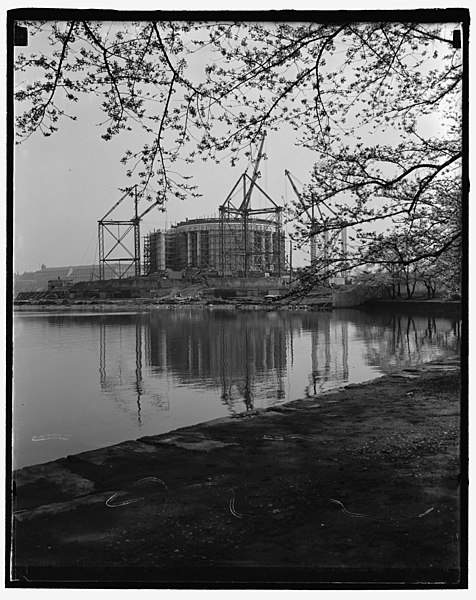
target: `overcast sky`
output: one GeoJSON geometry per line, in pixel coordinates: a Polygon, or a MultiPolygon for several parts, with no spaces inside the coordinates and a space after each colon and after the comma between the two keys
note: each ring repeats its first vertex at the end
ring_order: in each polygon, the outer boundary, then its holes
{"type": "MultiPolygon", "coordinates": [[[[76,121],[65,119],[60,122],[58,132],[46,138],[37,132],[15,149],[14,190],[14,231],[15,235],[14,272],[38,270],[43,262],[47,267],[91,264],[97,262],[97,223],[122,196],[119,188],[130,185],[131,181],[125,177],[125,168],[119,162],[126,148],[140,147],[142,142],[131,134],[122,134],[107,142],[100,138],[103,129],[97,126],[105,118],[98,108],[99,102],[93,95],[83,95],[75,107],[76,121]]],[[[141,223],[141,236],[154,229],[162,229],[184,219],[218,215],[218,205],[223,203],[239,177],[251,165],[245,157],[233,168],[226,159],[219,164],[199,160],[193,165],[186,165],[186,173],[192,175],[202,197],[181,201],[174,198],[168,202],[166,213],[154,208],[141,223]]],[[[279,132],[268,134],[264,150],[269,158],[261,163],[259,185],[280,205],[293,199],[294,193],[283,172],[288,169],[298,181],[306,183],[315,160],[314,153],[294,146],[295,134],[290,128],[282,127],[279,132]]],[[[125,200],[109,218],[131,219],[133,215],[133,202],[125,200]]],[[[309,257],[307,252],[293,254],[302,265],[309,257]]],[[[265,201],[257,193],[253,206],[263,206],[265,201]]],[[[25,83],[26,74],[20,73],[15,83],[25,83]]],[[[39,42],[32,38],[29,50],[39,42]]],[[[148,206],[144,199],[141,212],[148,206]]]]}
{"type": "MultiPolygon", "coordinates": [[[[84,106],[76,122],[64,122],[56,134],[48,138],[36,134],[15,150],[15,273],[38,269],[42,263],[51,266],[92,264],[97,258],[97,223],[122,196],[119,188],[130,184],[119,161],[126,147],[126,141],[121,137],[109,142],[102,141],[97,129],[98,114],[94,106],[84,106]]],[[[250,163],[244,160],[232,169],[227,161],[220,164],[199,161],[188,169],[203,196],[182,201],[173,198],[168,202],[166,214],[155,208],[147,214],[141,226],[142,235],[155,228],[164,228],[184,219],[215,215],[238,179],[250,163]]],[[[279,204],[292,199],[294,193],[285,179],[284,170],[288,169],[299,180],[305,183],[314,161],[313,153],[294,146],[292,136],[288,130],[268,136],[265,147],[269,159],[261,163],[259,185],[279,204]]],[[[133,214],[133,202],[125,199],[110,218],[131,218],[133,214]]],[[[256,206],[263,200],[256,194],[256,206]]],[[[144,199],[143,209],[148,207],[144,199]]]]}
{"type": "MultiPolygon", "coordinates": [[[[94,96],[82,96],[77,106],[77,121],[62,120],[58,132],[47,138],[37,133],[15,148],[14,167],[14,272],[38,270],[43,262],[47,267],[91,264],[98,262],[97,223],[121,197],[120,188],[130,184],[131,180],[125,177],[125,168],[119,162],[126,148],[141,147],[141,141],[132,139],[130,134],[121,134],[108,143],[100,138],[102,130],[97,125],[104,119],[94,96]]],[[[219,164],[198,160],[196,164],[187,166],[187,173],[192,175],[202,197],[180,201],[174,198],[169,201],[165,213],[155,209],[148,213],[141,225],[141,236],[154,229],[162,229],[184,219],[217,215],[219,205],[223,203],[238,178],[250,164],[244,159],[232,168],[227,160],[219,164]]],[[[261,164],[261,176],[259,183],[278,204],[289,202],[295,197],[290,185],[285,179],[284,170],[288,169],[298,181],[306,183],[315,160],[314,153],[294,145],[295,135],[290,129],[282,128],[279,132],[268,134],[265,149],[268,159],[261,164]]],[[[132,201],[123,201],[120,210],[109,217],[128,219],[134,215],[132,201]]],[[[292,255],[296,264],[303,264],[310,259],[307,251],[292,255]]],[[[24,81],[23,73],[17,81],[24,81]]],[[[142,211],[148,205],[143,201],[142,211]]]]}

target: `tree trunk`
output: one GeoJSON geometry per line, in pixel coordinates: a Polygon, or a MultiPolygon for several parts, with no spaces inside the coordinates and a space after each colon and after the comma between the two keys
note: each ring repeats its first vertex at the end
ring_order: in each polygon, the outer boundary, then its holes
{"type": "Polygon", "coordinates": [[[416,281],[414,279],[412,286],[410,286],[407,282],[407,296],[409,299],[412,298],[415,290],[416,285],[416,281]]]}

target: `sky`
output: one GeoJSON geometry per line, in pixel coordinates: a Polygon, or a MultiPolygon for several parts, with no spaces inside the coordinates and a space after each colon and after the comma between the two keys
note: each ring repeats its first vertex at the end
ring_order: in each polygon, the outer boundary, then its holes
{"type": "MultiPolygon", "coordinates": [[[[122,134],[108,142],[101,139],[98,124],[103,118],[93,97],[85,96],[77,104],[78,121],[62,120],[58,132],[47,138],[37,133],[15,149],[14,160],[14,272],[36,271],[44,263],[47,267],[91,264],[98,262],[97,223],[122,196],[120,188],[130,184],[119,161],[133,140],[122,134]]],[[[166,213],[154,208],[141,223],[141,237],[154,229],[164,229],[182,220],[217,215],[219,205],[223,203],[236,181],[250,164],[244,158],[233,169],[226,160],[217,165],[210,161],[205,163],[199,160],[187,169],[202,196],[181,201],[174,198],[167,203],[166,213]]],[[[268,159],[261,164],[261,176],[259,183],[278,204],[291,202],[295,194],[283,174],[287,168],[298,182],[306,183],[315,160],[313,153],[294,145],[295,134],[289,129],[281,128],[279,132],[268,134],[265,149],[268,159]]],[[[132,201],[124,201],[111,218],[130,219],[133,215],[132,201]]],[[[293,251],[293,260],[298,267],[309,262],[309,248],[304,248],[302,252],[293,251]]],[[[135,146],[139,148],[142,144],[136,140],[135,146]]],[[[142,211],[148,206],[143,200],[142,211]]],[[[293,227],[287,225],[287,233],[293,227]]]]}
{"type": "MultiPolygon", "coordinates": [[[[47,266],[59,266],[93,264],[97,250],[97,223],[122,196],[121,187],[130,184],[119,161],[125,148],[125,140],[120,138],[107,142],[101,140],[96,126],[98,114],[93,106],[82,107],[80,118],[74,122],[65,122],[58,132],[50,137],[34,136],[15,150],[15,167],[14,182],[15,272],[37,270],[43,262],[47,266]]],[[[199,161],[187,170],[194,175],[194,181],[203,197],[181,201],[174,198],[168,201],[166,213],[155,209],[148,213],[141,224],[141,236],[154,229],[162,229],[187,218],[217,215],[219,205],[223,203],[236,182],[249,165],[248,160],[243,160],[233,168],[225,161],[220,164],[199,161]]],[[[261,163],[259,185],[281,206],[286,199],[291,200],[294,194],[284,175],[285,168],[304,184],[314,163],[313,153],[293,146],[291,132],[281,131],[280,134],[269,134],[264,149],[269,158],[261,163]]],[[[124,200],[109,218],[130,218],[134,215],[132,201],[124,200]]],[[[142,211],[148,206],[144,199],[142,211]]]]}
{"type": "MultiPolygon", "coordinates": [[[[74,108],[77,120],[62,119],[58,131],[48,138],[36,133],[14,148],[14,273],[38,270],[43,263],[48,267],[92,264],[98,262],[97,223],[122,196],[121,188],[132,183],[125,175],[125,168],[119,162],[126,148],[140,148],[141,143],[136,134],[122,133],[108,142],[101,139],[102,128],[97,125],[104,119],[95,96],[82,96],[74,108]]],[[[141,238],[153,229],[164,229],[182,220],[207,216],[218,216],[218,208],[226,199],[239,177],[248,167],[251,174],[250,159],[243,158],[233,168],[226,159],[218,165],[211,161],[204,162],[198,159],[193,165],[186,165],[186,172],[192,175],[202,197],[183,200],[173,198],[167,202],[165,212],[154,208],[141,222],[141,238]]],[[[295,134],[290,128],[282,127],[279,132],[269,132],[263,149],[268,158],[261,163],[259,184],[279,206],[291,201],[295,195],[285,176],[285,169],[289,170],[297,181],[306,182],[316,157],[311,151],[295,146],[295,134]]],[[[130,219],[133,215],[133,199],[123,201],[118,209],[107,218],[113,219],[130,219]]],[[[305,248],[303,252],[293,251],[293,261],[297,267],[309,261],[309,249],[305,248]]],[[[254,205],[262,208],[264,200],[257,194],[254,205]]],[[[14,83],[25,82],[26,74],[20,73],[14,83]]],[[[138,212],[143,212],[149,204],[143,200],[138,212]]],[[[38,43],[31,38],[29,51],[38,43]]],[[[16,52],[24,52],[24,48],[18,48],[16,52]]]]}

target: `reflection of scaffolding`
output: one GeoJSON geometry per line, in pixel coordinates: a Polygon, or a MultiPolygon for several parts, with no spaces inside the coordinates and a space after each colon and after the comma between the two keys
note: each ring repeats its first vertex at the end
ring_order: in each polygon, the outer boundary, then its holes
{"type": "Polygon", "coordinates": [[[340,341],[337,325],[334,321],[333,329],[334,339],[335,360],[331,361],[331,318],[322,317],[316,325],[316,328],[311,330],[311,363],[312,371],[310,375],[310,384],[307,389],[307,396],[321,394],[326,388],[326,383],[333,381],[338,381],[347,382],[349,377],[348,352],[348,322],[345,321],[341,322],[340,333],[340,341]],[[318,325],[322,320],[325,326],[323,334],[319,335],[318,325]],[[337,352],[340,344],[342,350],[341,357],[341,365],[338,364],[338,357],[337,352]],[[319,350],[324,351],[323,356],[319,354],[319,350]],[[331,367],[331,362],[334,362],[333,370],[331,367]]]}
{"type": "Polygon", "coordinates": [[[246,278],[254,272],[271,272],[279,276],[284,267],[285,250],[284,245],[284,236],[282,232],[282,207],[278,206],[266,192],[258,185],[257,180],[259,174],[258,169],[262,156],[262,151],[265,137],[263,136],[251,178],[246,172],[239,178],[223,204],[219,207],[220,217],[220,236],[221,272],[223,276],[240,270],[246,278]],[[252,193],[256,187],[263,196],[267,205],[263,208],[253,208],[251,204],[252,193]],[[242,202],[237,206],[234,202],[234,196],[241,190],[242,202]]]}
{"type": "MultiPolygon", "coordinates": [[[[107,376],[107,342],[106,338],[107,324],[101,321],[99,330],[100,334],[99,373],[100,371],[100,385],[103,390],[108,391],[112,391],[119,386],[121,387],[125,384],[122,379],[123,373],[119,362],[119,369],[117,381],[114,377],[107,376]]],[[[141,422],[141,398],[143,394],[143,390],[142,385],[143,381],[142,374],[142,344],[141,323],[136,323],[135,345],[136,349],[135,374],[134,387],[136,394],[137,414],[137,418],[139,425],[141,422]]]]}
{"type": "Polygon", "coordinates": [[[256,398],[261,399],[267,398],[269,405],[285,398],[284,378],[286,374],[287,357],[286,352],[286,331],[278,327],[274,327],[257,330],[246,327],[242,333],[236,337],[234,343],[226,336],[224,330],[222,337],[222,350],[220,354],[222,358],[221,373],[222,400],[233,412],[236,401],[243,401],[247,411],[254,410],[256,398]],[[276,388],[274,379],[271,374],[276,375],[276,388]],[[234,389],[239,395],[233,395],[234,389]]]}
{"type": "Polygon", "coordinates": [[[275,403],[286,396],[284,380],[287,371],[286,338],[289,333],[283,326],[286,320],[278,317],[258,315],[240,316],[225,314],[215,311],[206,318],[198,314],[187,314],[161,315],[159,310],[150,321],[150,364],[154,371],[167,372],[178,384],[220,391],[222,402],[234,413],[243,402],[247,410],[253,409],[256,401],[275,403]]]}
{"type": "MultiPolygon", "coordinates": [[[[100,336],[99,359],[100,385],[102,390],[109,392],[113,392],[116,397],[118,388],[124,387],[128,390],[132,388],[135,392],[137,409],[137,421],[141,425],[141,412],[142,408],[141,403],[142,398],[146,393],[144,389],[143,370],[143,347],[142,324],[140,321],[135,323],[135,363],[134,376],[126,379],[124,377],[132,374],[122,367],[122,355],[118,358],[115,354],[113,362],[114,368],[114,374],[108,373],[107,362],[107,336],[108,324],[104,322],[100,322],[99,332],[100,336]]],[[[155,394],[152,398],[156,409],[169,411],[169,406],[168,399],[162,398],[155,394]]],[[[146,357],[148,354],[148,348],[146,345],[146,357]]]]}

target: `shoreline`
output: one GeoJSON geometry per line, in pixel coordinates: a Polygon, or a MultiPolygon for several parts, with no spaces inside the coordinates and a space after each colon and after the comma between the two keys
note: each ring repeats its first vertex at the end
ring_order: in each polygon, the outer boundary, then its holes
{"type": "Polygon", "coordinates": [[[214,580],[280,581],[285,574],[288,581],[324,583],[331,581],[401,581],[458,586],[465,577],[460,570],[461,501],[459,485],[460,403],[459,356],[398,371],[364,383],[349,385],[314,397],[220,419],[79,454],[15,471],[14,530],[15,579],[30,581],[73,580],[82,581],[152,581],[169,585],[214,580]]]}
{"type": "Polygon", "coordinates": [[[159,303],[145,299],[132,302],[118,302],[112,301],[106,302],[59,304],[13,304],[13,313],[30,312],[60,312],[64,313],[83,312],[148,312],[158,310],[202,309],[229,309],[278,311],[287,310],[344,310],[348,309],[363,310],[387,310],[394,311],[398,310],[416,312],[434,313],[440,316],[461,316],[462,308],[461,302],[457,301],[429,300],[388,300],[370,301],[360,305],[352,306],[332,307],[327,305],[300,303],[283,305],[279,304],[275,305],[261,301],[256,302],[224,301],[165,303],[159,303]]]}

